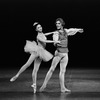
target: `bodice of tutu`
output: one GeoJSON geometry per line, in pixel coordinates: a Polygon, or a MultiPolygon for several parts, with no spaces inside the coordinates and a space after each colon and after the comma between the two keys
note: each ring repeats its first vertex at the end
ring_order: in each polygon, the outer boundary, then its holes
{"type": "Polygon", "coordinates": [[[43,33],[39,33],[37,36],[37,40],[38,46],[40,46],[44,48],[45,48],[46,44],[46,43],[39,40],[38,38],[41,38],[45,40],[47,39],[43,33]]]}

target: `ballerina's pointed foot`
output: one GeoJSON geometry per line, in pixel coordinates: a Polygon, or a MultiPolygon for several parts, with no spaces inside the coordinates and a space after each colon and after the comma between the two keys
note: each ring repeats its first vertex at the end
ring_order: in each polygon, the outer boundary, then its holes
{"type": "Polygon", "coordinates": [[[33,89],[35,94],[36,92],[36,84],[32,84],[31,86],[33,89]]]}
{"type": "Polygon", "coordinates": [[[11,78],[10,81],[11,82],[15,81],[18,77],[19,76],[15,76],[11,78]]]}
{"type": "Polygon", "coordinates": [[[60,90],[62,91],[60,92],[64,92],[62,93],[67,92],[71,92],[71,90],[65,88],[60,90]]]}

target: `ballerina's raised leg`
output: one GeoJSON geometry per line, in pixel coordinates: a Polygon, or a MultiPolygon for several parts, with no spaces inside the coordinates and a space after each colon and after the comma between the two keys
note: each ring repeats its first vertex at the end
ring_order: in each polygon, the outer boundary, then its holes
{"type": "Polygon", "coordinates": [[[35,53],[31,53],[31,54],[28,60],[21,68],[16,75],[11,78],[10,81],[12,82],[16,80],[22,72],[23,72],[29,67],[36,57],[37,55],[35,53]]]}

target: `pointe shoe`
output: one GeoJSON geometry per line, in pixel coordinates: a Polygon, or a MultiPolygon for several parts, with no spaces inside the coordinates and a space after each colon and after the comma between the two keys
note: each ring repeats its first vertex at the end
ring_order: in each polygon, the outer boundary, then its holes
{"type": "Polygon", "coordinates": [[[15,81],[18,77],[19,76],[15,76],[11,78],[10,81],[11,82],[15,81]]]}
{"type": "Polygon", "coordinates": [[[35,94],[36,92],[36,84],[32,84],[31,86],[33,89],[35,94]]]}
{"type": "Polygon", "coordinates": [[[62,93],[67,92],[71,92],[71,90],[67,89],[61,89],[61,92],[64,92],[62,93]]]}

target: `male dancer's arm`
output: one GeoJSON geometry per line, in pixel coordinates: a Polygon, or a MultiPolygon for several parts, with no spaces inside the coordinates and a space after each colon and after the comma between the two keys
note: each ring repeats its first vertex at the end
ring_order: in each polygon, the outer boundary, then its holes
{"type": "Polygon", "coordinates": [[[83,29],[79,28],[80,29],[76,28],[71,28],[69,29],[65,29],[69,36],[70,35],[74,35],[78,32],[83,33],[83,29]]]}
{"type": "MultiPolygon", "coordinates": [[[[54,43],[55,47],[57,44],[57,46],[61,46],[66,47],[65,45],[67,45],[67,40],[68,42],[67,37],[66,35],[66,38],[60,41],[59,43],[57,42],[54,43]]],[[[57,32],[53,34],[53,39],[54,41],[58,41],[59,35],[59,33],[57,32]]]]}
{"type": "MultiPolygon", "coordinates": [[[[53,41],[55,41],[54,44],[55,46],[58,44],[56,41],[58,41],[58,38],[59,38],[59,33],[57,31],[53,35],[52,37],[53,37],[53,41]]],[[[60,42],[59,42],[60,43],[60,42]]]]}

